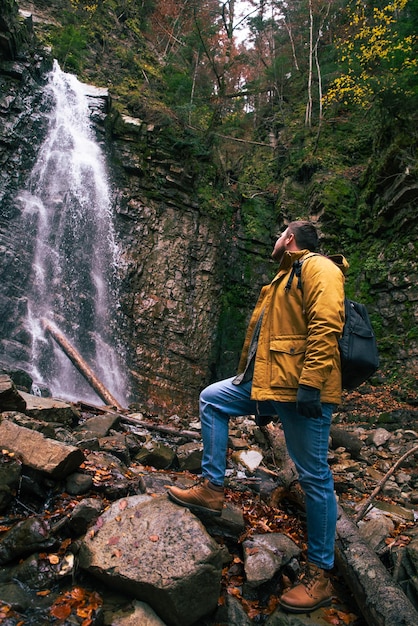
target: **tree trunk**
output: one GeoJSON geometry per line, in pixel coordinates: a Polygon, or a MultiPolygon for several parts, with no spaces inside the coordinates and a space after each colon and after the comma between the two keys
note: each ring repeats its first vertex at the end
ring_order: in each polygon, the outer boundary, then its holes
{"type": "Polygon", "coordinates": [[[392,578],[372,549],[363,541],[359,535],[357,527],[342,511],[337,523],[336,562],[338,568],[350,589],[366,621],[369,626],[413,626],[418,625],[418,613],[410,601],[392,578]]]}
{"type": "Polygon", "coordinates": [[[77,369],[92,387],[101,399],[108,405],[113,406],[119,410],[125,410],[118,402],[96,376],[93,372],[90,367],[66,338],[58,329],[54,324],[53,324],[44,318],[42,320],[42,324],[44,328],[62,349],[77,369]]]}

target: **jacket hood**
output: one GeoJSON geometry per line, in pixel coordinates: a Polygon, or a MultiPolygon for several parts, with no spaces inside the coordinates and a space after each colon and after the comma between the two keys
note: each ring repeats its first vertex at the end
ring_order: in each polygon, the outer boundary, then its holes
{"type": "Polygon", "coordinates": [[[334,255],[329,255],[328,258],[336,264],[340,269],[344,275],[346,274],[349,267],[349,264],[345,257],[341,254],[336,254],[334,255]]]}
{"type": "MultiPolygon", "coordinates": [[[[294,251],[285,251],[282,259],[279,265],[279,270],[286,270],[290,268],[295,261],[300,259],[307,255],[314,254],[321,254],[319,253],[314,253],[307,249],[302,250],[294,251]]],[[[349,264],[345,257],[341,254],[336,254],[332,255],[320,255],[325,256],[337,265],[344,275],[346,274],[349,267],[349,264]]]]}

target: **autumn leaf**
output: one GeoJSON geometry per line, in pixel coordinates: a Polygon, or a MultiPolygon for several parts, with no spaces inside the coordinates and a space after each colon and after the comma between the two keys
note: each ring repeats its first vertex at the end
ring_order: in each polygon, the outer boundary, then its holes
{"type": "Polygon", "coordinates": [[[118,536],[112,536],[114,537],[110,537],[107,543],[109,545],[115,545],[120,542],[120,537],[118,536]]]}
{"type": "Polygon", "coordinates": [[[235,587],[229,587],[227,590],[228,594],[237,597],[241,597],[241,593],[239,589],[235,587]]]}
{"type": "Polygon", "coordinates": [[[68,604],[63,604],[53,605],[50,610],[51,615],[57,618],[58,619],[66,619],[71,613],[71,605],[67,603],[68,604]]]}
{"type": "Polygon", "coordinates": [[[59,557],[55,554],[51,554],[47,556],[50,563],[51,564],[58,564],[60,561],[59,557]]]}
{"type": "Polygon", "coordinates": [[[49,590],[42,590],[44,591],[39,591],[35,594],[40,597],[44,597],[50,594],[52,592],[49,590]]]}
{"type": "Polygon", "coordinates": [[[72,542],[70,538],[67,538],[66,540],[65,538],[61,544],[60,548],[60,552],[63,553],[67,550],[68,547],[72,542]]]}

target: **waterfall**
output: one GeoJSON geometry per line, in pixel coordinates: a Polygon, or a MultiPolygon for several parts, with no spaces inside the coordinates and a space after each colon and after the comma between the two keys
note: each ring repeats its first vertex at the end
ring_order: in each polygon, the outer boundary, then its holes
{"type": "Polygon", "coordinates": [[[111,188],[107,175],[104,156],[94,134],[85,88],[73,75],[63,72],[56,61],[48,79],[47,91],[51,101],[48,131],[25,190],[21,191],[19,198],[27,225],[28,237],[36,237],[33,262],[32,281],[28,296],[28,313],[27,326],[32,339],[32,377],[39,383],[46,385],[55,397],[97,403],[97,396],[68,358],[50,338],[45,336],[41,321],[45,318],[54,323],[85,360],[102,383],[123,406],[127,405],[127,383],[123,369],[124,353],[118,342],[118,311],[117,280],[119,257],[112,220],[111,188]]]}

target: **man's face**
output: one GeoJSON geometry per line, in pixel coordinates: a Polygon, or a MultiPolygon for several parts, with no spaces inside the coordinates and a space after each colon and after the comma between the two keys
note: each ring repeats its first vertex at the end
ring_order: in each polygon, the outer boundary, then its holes
{"type": "Polygon", "coordinates": [[[289,239],[289,233],[287,228],[278,238],[274,246],[271,256],[275,262],[280,262],[286,249],[287,244],[289,239]]]}

